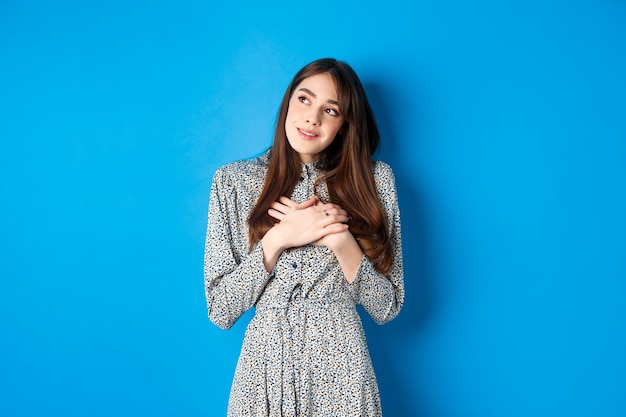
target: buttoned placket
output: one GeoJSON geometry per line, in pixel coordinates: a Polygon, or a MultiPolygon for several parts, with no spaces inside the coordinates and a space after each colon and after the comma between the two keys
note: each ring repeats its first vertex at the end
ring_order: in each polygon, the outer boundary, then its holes
{"type": "MultiPolygon", "coordinates": [[[[306,371],[306,365],[307,355],[305,351],[306,345],[306,336],[305,332],[307,319],[306,298],[305,289],[303,285],[306,278],[302,274],[304,267],[304,251],[300,250],[289,251],[287,261],[289,272],[293,283],[290,289],[289,299],[284,312],[288,328],[289,340],[292,348],[293,362],[291,373],[294,383],[297,408],[297,413],[308,414],[308,385],[303,383],[307,376],[299,374],[306,371]]],[[[318,175],[317,169],[310,163],[302,164],[301,177],[292,194],[292,199],[299,203],[311,199],[315,194],[314,185],[318,175]]]]}

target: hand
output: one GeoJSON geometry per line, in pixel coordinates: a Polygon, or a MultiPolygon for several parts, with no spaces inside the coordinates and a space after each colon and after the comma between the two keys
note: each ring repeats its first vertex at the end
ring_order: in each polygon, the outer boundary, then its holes
{"type": "Polygon", "coordinates": [[[276,238],[275,242],[283,249],[302,246],[316,241],[330,234],[340,233],[346,231],[348,227],[345,223],[348,219],[347,213],[340,207],[332,203],[322,204],[317,196],[299,204],[286,197],[281,197],[278,201],[273,203],[268,211],[269,215],[279,221],[268,233],[272,232],[272,236],[276,238]]]}
{"type": "Polygon", "coordinates": [[[314,242],[311,244],[318,246],[324,246],[328,247],[331,251],[336,252],[340,250],[343,247],[349,244],[356,243],[355,238],[349,230],[346,230],[342,232],[329,234],[314,242]]]}
{"type": "Polygon", "coordinates": [[[320,246],[325,246],[334,252],[348,282],[353,282],[363,254],[355,239],[348,229],[349,218],[346,211],[339,206],[331,203],[322,204],[317,196],[299,204],[285,197],[281,197],[278,201],[273,203],[267,214],[279,221],[266,234],[262,240],[264,251],[264,263],[267,270],[271,271],[275,264],[281,251],[291,247],[302,246],[309,243],[320,246]]]}
{"type": "Polygon", "coordinates": [[[317,241],[313,242],[314,245],[325,246],[329,248],[334,254],[340,265],[346,280],[349,284],[355,279],[359,266],[364,255],[355,238],[348,229],[343,232],[330,234],[325,236],[317,241]]]}

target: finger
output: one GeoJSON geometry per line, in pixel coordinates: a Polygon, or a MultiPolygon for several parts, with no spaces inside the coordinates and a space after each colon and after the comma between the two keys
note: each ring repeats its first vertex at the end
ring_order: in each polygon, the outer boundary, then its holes
{"type": "Polygon", "coordinates": [[[325,228],[331,225],[338,224],[344,224],[348,223],[349,219],[347,216],[340,216],[330,215],[324,217],[323,226],[325,228]]]}
{"type": "Polygon", "coordinates": [[[282,213],[286,213],[291,208],[278,202],[273,202],[270,206],[270,208],[282,213]]]}
{"type": "Polygon", "coordinates": [[[284,196],[281,196],[278,201],[279,202],[284,205],[288,207],[293,208],[297,206],[298,204],[294,201],[284,196]]]}
{"type": "Polygon", "coordinates": [[[315,205],[319,202],[319,198],[316,196],[315,196],[310,199],[302,202],[303,203],[298,204],[297,207],[299,209],[304,209],[315,205]]]}
{"type": "Polygon", "coordinates": [[[337,233],[341,233],[349,229],[349,225],[342,223],[334,223],[327,226],[323,229],[323,232],[324,236],[331,234],[337,233]]]}
{"type": "Polygon", "coordinates": [[[347,214],[347,212],[340,206],[336,204],[332,203],[325,203],[327,204],[318,205],[319,209],[330,211],[335,210],[335,211],[343,214],[347,214]]]}
{"type": "Polygon", "coordinates": [[[283,213],[274,209],[270,208],[269,210],[268,208],[268,215],[278,220],[282,220],[285,216],[283,213]]]}
{"type": "Polygon", "coordinates": [[[349,217],[347,212],[345,210],[336,208],[327,208],[329,209],[324,209],[323,212],[326,216],[339,216],[343,218],[344,217],[349,217]]]}

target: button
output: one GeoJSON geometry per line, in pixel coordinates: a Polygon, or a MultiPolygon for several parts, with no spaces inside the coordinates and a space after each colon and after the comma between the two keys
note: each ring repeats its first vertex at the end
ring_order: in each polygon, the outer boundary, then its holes
{"type": "Polygon", "coordinates": [[[298,264],[297,266],[297,263],[294,262],[291,264],[292,268],[295,268],[293,269],[297,268],[298,264]]]}

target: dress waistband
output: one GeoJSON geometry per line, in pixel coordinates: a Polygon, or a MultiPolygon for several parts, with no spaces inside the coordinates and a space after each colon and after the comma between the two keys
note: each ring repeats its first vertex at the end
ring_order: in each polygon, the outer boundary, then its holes
{"type": "Polygon", "coordinates": [[[350,298],[324,299],[318,299],[303,297],[299,295],[295,295],[288,299],[284,300],[279,300],[275,298],[265,299],[261,298],[256,305],[256,310],[257,314],[265,311],[278,310],[288,310],[295,307],[304,308],[319,308],[325,310],[330,310],[335,309],[339,310],[355,308],[356,304],[350,298]]]}

